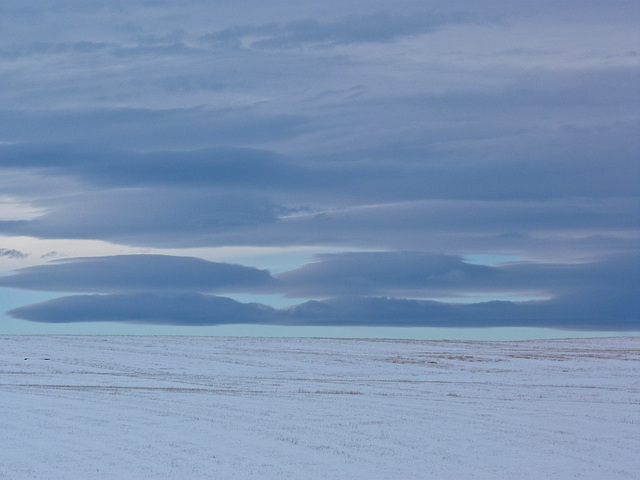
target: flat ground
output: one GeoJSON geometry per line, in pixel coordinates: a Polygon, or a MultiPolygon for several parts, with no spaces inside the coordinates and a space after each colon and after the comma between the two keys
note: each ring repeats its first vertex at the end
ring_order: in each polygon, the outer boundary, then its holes
{"type": "Polygon", "coordinates": [[[631,479],[640,476],[640,338],[502,342],[472,342],[174,337],[0,336],[0,477],[13,480],[75,478],[110,479],[166,478],[185,479],[444,479],[631,479]]]}

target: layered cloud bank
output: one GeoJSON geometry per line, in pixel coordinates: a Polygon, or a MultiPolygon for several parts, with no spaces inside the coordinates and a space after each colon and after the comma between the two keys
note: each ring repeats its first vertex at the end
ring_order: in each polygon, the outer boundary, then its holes
{"type": "Polygon", "coordinates": [[[632,330],[640,328],[637,294],[640,288],[637,272],[638,258],[619,256],[592,263],[569,265],[530,263],[514,263],[491,267],[470,264],[455,256],[404,252],[369,252],[322,255],[314,263],[274,276],[267,271],[232,264],[209,262],[194,258],[157,255],[138,255],[75,259],[27,268],[0,279],[0,286],[50,291],[97,292],[101,294],[67,296],[11,310],[11,316],[34,321],[60,323],[83,321],[124,321],[157,324],[188,325],[212,325],[244,323],[290,325],[469,326],[537,326],[605,330],[632,330]],[[243,303],[214,293],[276,293],[296,298],[315,298],[292,307],[278,309],[257,303],[243,303]],[[464,295],[490,296],[497,294],[542,296],[537,300],[462,302],[464,295]],[[457,296],[462,298],[446,302],[432,299],[457,296]]]}
{"type": "Polygon", "coordinates": [[[640,327],[640,135],[640,52],[634,20],[640,13],[635,3],[538,2],[534,4],[400,1],[392,6],[375,2],[245,2],[119,3],[97,4],[68,0],[57,0],[44,6],[0,3],[0,288],[62,293],[58,299],[6,309],[12,317],[41,322],[120,321],[178,325],[210,325],[240,323],[296,325],[541,326],[603,330],[634,330],[640,327]],[[264,296],[293,299],[295,306],[265,305],[264,296]],[[267,261],[258,252],[277,248],[281,257],[267,261]],[[223,249],[255,253],[235,258],[218,254],[223,249]],[[316,257],[294,260],[300,250],[316,257]]]}

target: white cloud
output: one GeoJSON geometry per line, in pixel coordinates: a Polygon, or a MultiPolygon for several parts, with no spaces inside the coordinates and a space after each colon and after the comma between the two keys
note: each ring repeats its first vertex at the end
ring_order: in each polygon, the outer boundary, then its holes
{"type": "Polygon", "coordinates": [[[6,196],[0,196],[0,221],[24,220],[28,220],[36,218],[44,213],[44,209],[25,202],[18,198],[6,196]]]}

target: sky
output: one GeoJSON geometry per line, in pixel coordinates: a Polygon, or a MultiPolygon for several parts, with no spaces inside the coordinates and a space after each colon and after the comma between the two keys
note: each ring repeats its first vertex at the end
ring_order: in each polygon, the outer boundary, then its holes
{"type": "Polygon", "coordinates": [[[109,333],[239,335],[379,336],[421,338],[517,338],[640,334],[640,4],[636,1],[331,1],[110,1],[62,0],[23,2],[0,0],[0,333],[109,333]]]}

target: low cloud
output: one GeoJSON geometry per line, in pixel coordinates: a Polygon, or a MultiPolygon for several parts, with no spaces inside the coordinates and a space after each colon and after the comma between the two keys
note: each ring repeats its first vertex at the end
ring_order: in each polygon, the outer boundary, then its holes
{"type": "Polygon", "coordinates": [[[7,313],[13,317],[37,322],[52,323],[93,322],[126,322],[159,325],[184,325],[188,326],[253,323],[273,323],[274,310],[264,305],[251,303],[247,304],[238,302],[228,298],[192,293],[171,293],[165,294],[140,293],[136,294],[79,295],[60,298],[12,310],[7,313]]]}
{"type": "Polygon", "coordinates": [[[405,252],[368,252],[325,255],[299,269],[272,277],[268,271],[237,265],[209,262],[195,258],[154,255],[136,255],[75,259],[22,269],[10,276],[0,278],[0,286],[51,291],[98,292],[103,295],[73,295],[15,309],[7,313],[17,318],[41,322],[109,321],[183,325],[211,325],[241,323],[303,325],[431,326],[452,327],[524,326],[604,330],[632,330],[640,328],[640,303],[637,297],[640,285],[637,273],[640,260],[636,255],[615,256],[580,264],[546,264],[522,262],[492,266],[472,265],[455,256],[405,252]],[[489,301],[465,304],[419,299],[414,297],[463,296],[473,292],[498,293],[542,290],[549,299],[534,301],[489,301]],[[320,298],[279,310],[257,303],[247,304],[209,293],[223,294],[232,292],[257,293],[277,293],[295,297],[320,298]]]}
{"type": "Polygon", "coordinates": [[[447,295],[474,284],[479,287],[487,281],[487,277],[493,277],[500,274],[493,268],[465,263],[461,257],[450,255],[439,255],[416,252],[353,252],[349,253],[317,255],[314,262],[292,271],[277,275],[288,295],[302,297],[325,297],[345,295],[362,295],[417,294],[443,294],[447,295]]]}
{"type": "Polygon", "coordinates": [[[347,253],[318,255],[313,262],[294,270],[276,275],[282,289],[288,296],[322,298],[349,295],[388,295],[404,297],[452,297],[478,293],[489,296],[493,293],[524,292],[551,297],[583,291],[594,291],[605,286],[623,291],[630,288],[640,288],[637,271],[640,266],[640,256],[633,254],[608,256],[578,263],[514,262],[491,266],[471,264],[459,256],[429,254],[422,252],[351,252],[347,253]]]}
{"type": "Polygon", "coordinates": [[[151,291],[176,292],[194,291],[199,292],[213,292],[217,291],[236,292],[259,291],[270,287],[276,282],[271,276],[268,271],[234,264],[211,262],[197,258],[161,255],[122,255],[118,256],[79,258],[65,260],[19,270],[12,275],[0,278],[0,286],[33,290],[85,292],[103,292],[107,293],[151,291]]]}
{"type": "Polygon", "coordinates": [[[617,294],[609,298],[597,297],[574,298],[562,297],[548,301],[524,302],[494,301],[469,304],[449,304],[441,302],[383,297],[353,297],[339,298],[322,301],[310,301],[281,312],[285,317],[298,324],[313,325],[392,326],[435,327],[541,327],[586,330],[640,330],[640,308],[632,295],[621,296],[617,294]]]}
{"type": "Polygon", "coordinates": [[[316,326],[386,326],[423,327],[476,327],[517,326],[619,331],[640,329],[640,309],[631,298],[621,299],[625,302],[620,306],[610,303],[611,299],[591,301],[587,297],[586,303],[576,304],[570,299],[534,302],[512,302],[496,301],[462,305],[430,301],[381,297],[345,297],[321,301],[310,301],[294,307],[279,310],[257,303],[241,303],[228,298],[190,293],[171,294],[140,293],[136,294],[80,295],[59,298],[11,310],[7,313],[16,318],[45,323],[62,323],[103,321],[194,326],[229,324],[256,324],[316,326]]]}

